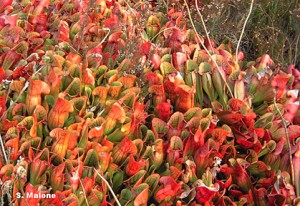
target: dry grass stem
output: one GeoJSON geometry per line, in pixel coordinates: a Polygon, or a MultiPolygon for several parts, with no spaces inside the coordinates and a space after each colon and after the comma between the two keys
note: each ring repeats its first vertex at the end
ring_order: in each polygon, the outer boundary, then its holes
{"type": "Polygon", "coordinates": [[[246,26],[252,12],[253,8],[254,0],[252,0],[251,3],[249,10],[249,12],[246,18],[243,26],[242,31],[239,38],[236,49],[236,61],[238,64],[238,53],[240,44],[245,31],[246,26]]]}
{"type": "Polygon", "coordinates": [[[2,152],[5,162],[6,165],[8,163],[8,159],[6,154],[4,145],[1,134],[0,135],[0,142],[1,146],[0,144],[2,152]]]}
{"type": "Polygon", "coordinates": [[[175,26],[171,27],[169,27],[162,30],[157,33],[150,41],[151,42],[159,35],[165,31],[170,30],[174,28],[178,28],[175,26]]]}
{"type": "Polygon", "coordinates": [[[292,184],[295,185],[295,173],[293,164],[293,160],[291,150],[291,145],[288,132],[287,127],[286,121],[283,116],[277,105],[276,100],[276,91],[274,88],[274,94],[275,92],[273,103],[274,101],[274,105],[277,111],[278,112],[283,125],[286,138],[287,144],[288,144],[289,156],[290,166],[292,178],[292,184]]]}
{"type": "Polygon", "coordinates": [[[102,45],[103,42],[104,44],[104,42],[108,37],[110,33],[110,29],[108,28],[104,28],[101,30],[108,31],[106,35],[105,36],[101,41],[95,48],[96,48],[102,45]]]}
{"type": "Polygon", "coordinates": [[[10,104],[10,105],[2,115],[0,118],[1,121],[6,114],[8,110],[9,111],[15,104],[19,99],[21,96],[25,91],[29,85],[29,81],[27,80],[25,83],[24,87],[22,89],[14,102],[12,101],[10,104]]]}
{"type": "Polygon", "coordinates": [[[78,178],[79,181],[81,185],[83,192],[84,196],[87,206],[89,206],[89,205],[86,194],[83,184],[80,178],[78,178]]]}
{"type": "Polygon", "coordinates": [[[231,97],[234,97],[230,87],[227,82],[221,71],[221,70],[217,63],[212,57],[212,56],[208,50],[205,46],[198,33],[196,29],[195,25],[191,16],[191,13],[188,5],[186,1],[187,0],[184,0],[186,8],[187,8],[188,15],[194,31],[201,45],[205,50],[209,56],[211,60],[212,60],[221,76],[229,92],[231,97]]]}
{"type": "Polygon", "coordinates": [[[203,19],[203,16],[200,11],[198,4],[198,0],[195,0],[196,5],[196,9],[199,16],[200,16],[201,22],[202,24],[206,35],[211,48],[213,48],[211,42],[208,31],[207,32],[207,28],[203,19]]]}
{"type": "Polygon", "coordinates": [[[121,205],[119,201],[112,188],[104,177],[94,168],[94,170],[97,174],[105,183],[109,189],[115,200],[118,206],[122,206],[121,205]]]}

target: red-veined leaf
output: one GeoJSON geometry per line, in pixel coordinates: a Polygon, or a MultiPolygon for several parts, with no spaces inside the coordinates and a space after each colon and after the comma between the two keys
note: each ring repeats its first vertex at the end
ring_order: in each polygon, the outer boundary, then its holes
{"type": "Polygon", "coordinates": [[[129,157],[129,162],[126,167],[125,171],[128,176],[131,176],[135,174],[147,164],[145,162],[141,160],[139,161],[135,161],[134,156],[131,154],[129,157]]]}
{"type": "Polygon", "coordinates": [[[52,109],[50,111],[48,115],[48,126],[52,129],[59,127],[63,127],[65,121],[69,115],[69,112],[73,112],[73,104],[70,102],[64,99],[59,97],[52,109]]]}
{"type": "Polygon", "coordinates": [[[118,145],[114,147],[112,153],[113,161],[117,164],[118,164],[122,162],[131,154],[131,155],[135,155],[137,152],[137,148],[135,144],[127,137],[125,137],[118,145]]]}

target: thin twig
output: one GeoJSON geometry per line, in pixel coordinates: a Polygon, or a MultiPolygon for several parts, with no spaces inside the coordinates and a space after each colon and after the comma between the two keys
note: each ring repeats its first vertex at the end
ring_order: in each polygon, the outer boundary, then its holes
{"type": "Polygon", "coordinates": [[[240,35],[236,49],[236,61],[238,64],[238,52],[240,44],[241,41],[245,31],[246,25],[249,19],[253,9],[254,0],[252,0],[251,3],[250,7],[249,12],[244,23],[241,34],[240,35]]]}
{"type": "MultiPolygon", "coordinates": [[[[209,39],[209,34],[207,30],[207,28],[203,19],[203,16],[200,11],[198,4],[198,0],[195,0],[196,5],[196,9],[199,16],[200,16],[201,22],[203,26],[205,33],[211,48],[213,48],[211,42],[210,37],[209,39]]],[[[213,53],[213,50],[212,51],[213,53]]]]}
{"type": "Polygon", "coordinates": [[[166,0],[162,0],[164,5],[165,5],[166,9],[167,11],[168,9],[168,4],[164,1],[166,0]]]}
{"type": "MultiPolygon", "coordinates": [[[[24,86],[17,97],[15,101],[10,104],[9,108],[7,108],[5,112],[4,112],[0,118],[1,121],[2,119],[12,106],[14,106],[14,105],[19,99],[24,92],[27,88],[29,85],[29,81],[27,80],[24,85],[24,86]]],[[[10,84],[7,94],[9,94],[11,90],[11,86],[13,83],[13,79],[10,83],[10,84]]],[[[32,76],[33,76],[39,72],[42,68],[41,66],[39,69],[34,72],[32,76]]]]}
{"type": "Polygon", "coordinates": [[[127,1],[128,0],[126,0],[124,1],[127,6],[132,13],[132,14],[136,15],[137,13],[129,4],[127,1]]]}
{"type": "Polygon", "coordinates": [[[87,206],[89,206],[89,205],[85,191],[83,184],[80,178],[78,178],[79,181],[81,185],[83,192],[85,200],[87,204],[87,206]]]}
{"type": "Polygon", "coordinates": [[[12,108],[13,105],[14,107],[14,105],[19,99],[23,93],[27,88],[29,86],[29,82],[27,81],[26,80],[24,87],[22,89],[14,102],[11,102],[10,107],[9,105],[9,109],[8,107],[5,112],[4,112],[0,118],[1,121],[2,119],[6,114],[8,110],[12,108]]]}
{"type": "Polygon", "coordinates": [[[276,108],[277,112],[278,112],[284,127],[284,130],[288,146],[289,154],[290,167],[292,176],[292,184],[295,185],[295,174],[294,170],[292,154],[291,149],[291,145],[288,132],[287,127],[286,121],[283,116],[277,105],[276,100],[276,91],[274,88],[274,100],[273,100],[275,108],[276,108]]]}
{"type": "Polygon", "coordinates": [[[108,28],[102,28],[102,30],[104,30],[108,31],[106,35],[105,36],[101,41],[95,48],[99,47],[107,38],[110,33],[110,29],[108,28]]]}
{"type": "MultiPolygon", "coordinates": [[[[89,205],[86,194],[85,189],[81,180],[79,176],[78,175],[78,179],[81,185],[85,200],[87,204],[87,206],[89,206],[89,205]]],[[[75,173],[77,176],[79,173],[80,162],[79,157],[77,158],[78,162],[78,168],[76,172],[75,173]]]]}
{"type": "Polygon", "coordinates": [[[169,27],[162,30],[157,33],[154,37],[150,39],[150,43],[151,42],[159,35],[163,32],[169,30],[173,29],[174,28],[179,28],[175,26],[171,27],[169,27]]]}
{"type": "Polygon", "coordinates": [[[79,51],[78,51],[69,43],[65,41],[63,42],[65,43],[77,54],[82,57],[82,56],[79,51]]]}
{"type": "Polygon", "coordinates": [[[8,163],[8,159],[5,151],[4,145],[1,134],[0,135],[0,141],[2,152],[5,162],[6,165],[8,163]]]}
{"type": "Polygon", "coordinates": [[[122,206],[121,205],[115,194],[113,190],[105,178],[94,168],[94,170],[97,174],[105,183],[109,189],[113,196],[118,206],[122,206]]]}
{"type": "Polygon", "coordinates": [[[186,1],[187,0],[184,0],[188,13],[190,21],[192,25],[194,31],[201,45],[207,53],[212,61],[215,65],[222,78],[222,79],[224,82],[229,92],[231,97],[234,97],[230,87],[227,82],[221,71],[221,70],[217,63],[215,59],[212,58],[212,56],[208,50],[205,46],[200,37],[197,31],[192,18],[191,15],[191,13],[188,5],[186,1]]]}
{"type": "Polygon", "coordinates": [[[39,69],[34,72],[32,76],[36,75],[39,71],[42,71],[40,70],[44,67],[40,66],[39,69]]]}
{"type": "MultiPolygon", "coordinates": [[[[28,202],[27,195],[26,195],[24,190],[23,187],[20,187],[20,190],[23,197],[24,197],[26,206],[29,206],[28,202]]],[[[19,182],[20,186],[21,185],[21,181],[19,176],[17,176],[17,178],[19,182]]]]}

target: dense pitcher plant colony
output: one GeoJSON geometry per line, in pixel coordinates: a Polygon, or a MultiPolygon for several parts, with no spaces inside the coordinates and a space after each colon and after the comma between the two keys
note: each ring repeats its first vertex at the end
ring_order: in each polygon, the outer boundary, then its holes
{"type": "Polygon", "coordinates": [[[80,0],[69,1],[57,0],[0,0],[0,132],[1,136],[0,181],[0,205],[43,206],[53,205],[57,206],[156,205],[164,206],[171,205],[218,205],[222,206],[235,205],[299,205],[300,189],[300,120],[299,103],[300,73],[294,65],[283,68],[275,64],[268,53],[252,61],[245,60],[243,52],[236,53],[231,43],[226,41],[217,44],[214,40],[200,34],[201,28],[193,26],[193,20],[200,17],[196,15],[192,17],[190,8],[198,9],[202,6],[192,1],[163,5],[165,13],[157,10],[157,5],[150,1],[80,0]]]}

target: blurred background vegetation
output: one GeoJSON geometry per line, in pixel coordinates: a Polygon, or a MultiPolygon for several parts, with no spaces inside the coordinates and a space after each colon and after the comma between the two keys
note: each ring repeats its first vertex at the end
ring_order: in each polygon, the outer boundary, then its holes
{"type": "MultiPolygon", "coordinates": [[[[253,60],[265,53],[269,54],[275,62],[284,66],[291,64],[296,64],[299,69],[300,67],[300,0],[255,0],[251,16],[247,24],[240,48],[245,53],[246,59],[253,60]]],[[[214,39],[218,44],[226,40],[230,40],[234,48],[236,47],[244,22],[249,11],[251,0],[198,0],[199,3],[202,4],[201,9],[210,37],[214,39]]],[[[205,37],[205,34],[199,17],[194,6],[190,6],[199,32],[205,37]]],[[[183,1],[175,0],[158,0],[164,4],[168,3],[173,4],[180,3],[183,7],[183,1]]],[[[192,4],[194,0],[188,1],[192,4]]]]}
{"type": "MultiPolygon", "coordinates": [[[[292,63],[298,65],[299,68],[300,55],[299,50],[300,44],[299,40],[300,36],[300,4],[299,0],[255,0],[254,7],[245,31],[240,49],[244,51],[247,59],[254,59],[265,53],[268,53],[274,61],[285,66],[292,63]]],[[[250,0],[215,0],[205,2],[202,11],[211,36],[218,41],[223,41],[224,37],[229,39],[235,46],[237,42],[244,22],[250,6],[250,0]]]]}

